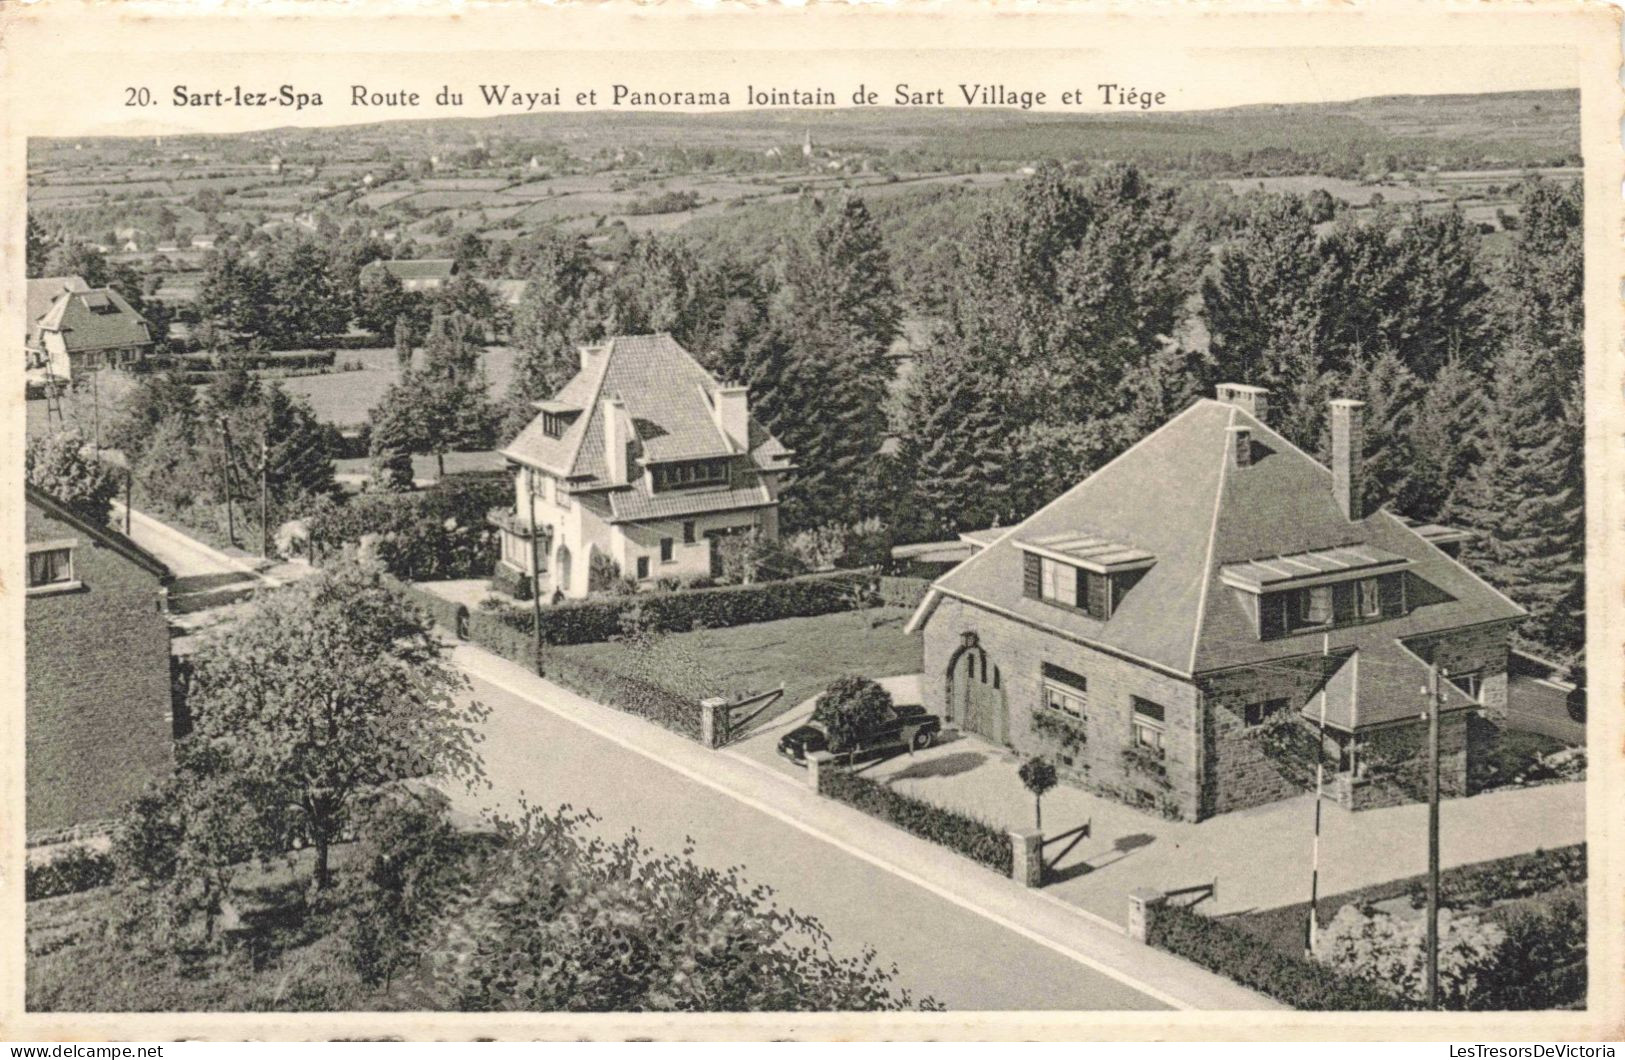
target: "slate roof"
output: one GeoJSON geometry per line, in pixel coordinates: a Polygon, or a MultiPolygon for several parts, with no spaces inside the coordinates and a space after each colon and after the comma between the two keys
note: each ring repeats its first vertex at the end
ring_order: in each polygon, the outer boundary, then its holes
{"type": "Polygon", "coordinates": [[[28,340],[31,345],[37,345],[38,322],[50,309],[59,296],[68,291],[89,291],[89,286],[80,276],[65,276],[28,279],[26,289],[26,316],[28,340]]]}
{"type": "Polygon", "coordinates": [[[148,345],[153,342],[147,323],[115,289],[109,287],[69,292],[55,301],[45,315],[38,320],[38,332],[59,332],[69,352],[91,351],[104,349],[148,345]]]}
{"type": "Polygon", "coordinates": [[[1312,631],[1260,641],[1245,592],[1223,583],[1223,572],[1259,560],[1353,548],[1405,561],[1414,585],[1409,615],[1329,632],[1333,652],[1365,651],[1386,656],[1396,641],[1454,628],[1519,618],[1522,610],[1385,510],[1353,523],[1342,514],[1333,495],[1331,472],[1236,405],[1203,398],[937,581],[910,626],[928,624],[935,594],[955,597],[1184,677],[1322,652],[1322,632],[1312,631]],[[1154,560],[1106,621],[1023,596],[1023,554],[1016,544],[1062,534],[1100,538],[1152,554],[1154,560]],[[1250,467],[1234,466],[1231,426],[1250,427],[1254,453],[1250,467]]]}
{"type": "MultiPolygon", "coordinates": [[[[1429,684],[1428,664],[1395,640],[1375,637],[1365,646],[1342,657],[1324,685],[1326,726],[1346,732],[1387,724],[1414,720],[1420,716],[1428,703],[1422,691],[1429,684]]],[[[1461,689],[1444,680],[1439,687],[1444,696],[1443,713],[1467,709],[1474,703],[1461,689]]],[[[1310,697],[1299,713],[1317,723],[1321,716],[1321,698],[1317,695],[1310,697]]]]}
{"type": "Polygon", "coordinates": [[[500,452],[509,459],[545,470],[570,481],[577,490],[616,486],[608,480],[604,448],[603,400],[613,396],[621,399],[633,426],[635,459],[647,463],[713,458],[749,457],[735,462],[728,487],[650,494],[639,475],[632,486],[612,495],[611,505],[615,520],[662,517],[773,503],[755,476],[759,470],[787,470],[790,453],[752,416],[749,421],[749,448],[741,454],[718,426],[711,407],[720,383],[668,334],[618,336],[583,351],[585,367],[549,401],[537,404],[555,412],[567,408],[582,410],[557,439],[548,436],[539,415],[500,452]],[[694,507],[703,496],[714,499],[710,506],[694,507]]]}

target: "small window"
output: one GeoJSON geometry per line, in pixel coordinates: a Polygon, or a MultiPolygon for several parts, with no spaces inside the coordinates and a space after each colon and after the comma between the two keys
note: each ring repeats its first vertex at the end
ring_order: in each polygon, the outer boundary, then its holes
{"type": "Polygon", "coordinates": [[[648,579],[650,566],[648,556],[638,556],[636,562],[636,576],[639,580],[648,579]]]}
{"type": "Polygon", "coordinates": [[[1138,745],[1149,748],[1160,755],[1164,749],[1165,712],[1162,706],[1153,702],[1136,697],[1131,697],[1133,706],[1132,730],[1134,742],[1138,745]]]}
{"type": "Polygon", "coordinates": [[[683,542],[686,544],[693,544],[696,540],[696,525],[693,520],[683,522],[683,542]]]}
{"type": "Polygon", "coordinates": [[[1357,583],[1357,605],[1359,618],[1371,618],[1378,617],[1381,612],[1381,596],[1379,578],[1364,578],[1357,583]]]}
{"type": "Polygon", "coordinates": [[[1047,558],[1041,558],[1041,594],[1044,599],[1074,607],[1078,606],[1077,593],[1077,572],[1075,567],[1047,558]]]}
{"type": "Polygon", "coordinates": [[[1043,705],[1049,708],[1079,719],[1084,717],[1088,700],[1087,693],[1088,685],[1086,677],[1045,662],[1042,668],[1043,705]]]}
{"type": "Polygon", "coordinates": [[[663,564],[673,562],[674,548],[674,541],[670,538],[662,538],[660,542],[660,557],[663,564]]]}
{"type": "Polygon", "coordinates": [[[28,588],[45,588],[73,583],[72,547],[55,547],[29,551],[28,556],[28,588]]]}
{"type": "Polygon", "coordinates": [[[1002,681],[1000,669],[995,665],[993,668],[993,677],[992,684],[995,689],[1000,689],[1002,681]]]}
{"type": "Polygon", "coordinates": [[[1284,698],[1277,698],[1266,701],[1247,704],[1244,708],[1243,716],[1246,727],[1256,727],[1261,725],[1270,718],[1286,710],[1288,705],[1288,700],[1284,698]]]}
{"type": "Polygon", "coordinates": [[[1484,674],[1480,671],[1461,674],[1451,674],[1448,679],[1475,702],[1481,702],[1481,693],[1484,674]]]}

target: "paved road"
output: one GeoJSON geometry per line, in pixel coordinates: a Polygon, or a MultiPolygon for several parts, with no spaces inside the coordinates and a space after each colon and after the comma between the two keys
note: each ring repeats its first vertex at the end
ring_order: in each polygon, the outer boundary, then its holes
{"type": "MultiPolygon", "coordinates": [[[[855,956],[866,944],[874,947],[882,963],[898,965],[898,984],[957,1010],[1166,1010],[1169,1006],[1154,996],[791,824],[484,679],[473,677],[473,694],[493,708],[482,749],[493,789],[460,799],[466,810],[481,806],[513,810],[521,793],[540,808],[565,804],[594,811],[607,835],[619,836],[634,828],[654,848],[676,851],[692,841],[695,860],[720,868],[741,865],[748,881],[773,886],[779,903],[822,920],[838,953],[855,956]]],[[[242,564],[137,514],[131,535],[185,579],[228,581],[247,577],[242,564]]],[[[1205,974],[1181,965],[1171,974],[1189,989],[1188,973],[1205,974]]],[[[1167,967],[1160,969],[1162,987],[1173,986],[1167,967]]],[[[1121,955],[1089,954],[1109,965],[1121,955]]],[[[785,777],[767,779],[772,784],[797,782],[785,777]]],[[[986,873],[967,862],[964,873],[986,873]]],[[[1225,999],[1240,995],[1220,988],[1225,999]]]]}
{"type": "MultiPolygon", "coordinates": [[[[590,809],[602,819],[606,834],[618,836],[633,828],[654,847],[674,851],[692,837],[697,861],[721,868],[742,864],[747,880],[773,885],[782,904],[817,917],[827,926],[839,951],[854,954],[865,942],[874,946],[883,962],[899,965],[899,983],[919,994],[929,994],[953,1009],[1164,1009],[1160,1002],[874,865],[599,736],[490,683],[475,678],[474,695],[493,708],[482,750],[494,788],[478,800],[512,810],[520,793],[540,808],[565,803],[590,809]]],[[[964,872],[986,871],[967,862],[964,872]]]]}

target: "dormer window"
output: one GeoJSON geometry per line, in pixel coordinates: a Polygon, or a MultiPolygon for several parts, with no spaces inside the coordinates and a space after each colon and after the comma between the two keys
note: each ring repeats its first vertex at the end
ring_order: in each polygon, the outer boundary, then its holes
{"type": "Polygon", "coordinates": [[[560,438],[578,418],[582,410],[557,399],[536,402],[535,407],[541,412],[541,423],[544,434],[551,438],[560,438]]]}
{"type": "Polygon", "coordinates": [[[1295,595],[1298,614],[1297,624],[1301,626],[1318,626],[1329,625],[1333,620],[1332,585],[1317,585],[1298,591],[1295,595]]]}
{"type": "Polygon", "coordinates": [[[1149,553],[1091,536],[1068,532],[1015,543],[1024,555],[1024,594],[1057,606],[1080,611],[1101,622],[1109,619],[1126,594],[1155,559],[1149,553]]]}
{"type": "Polygon", "coordinates": [[[558,413],[547,412],[543,414],[543,431],[550,438],[561,438],[568,424],[564,416],[558,413]]]}

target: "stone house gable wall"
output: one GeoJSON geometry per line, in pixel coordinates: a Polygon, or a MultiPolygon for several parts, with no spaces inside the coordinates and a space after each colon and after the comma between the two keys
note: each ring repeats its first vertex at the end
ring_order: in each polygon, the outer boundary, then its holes
{"type": "Polygon", "coordinates": [[[159,579],[76,529],[28,506],[27,527],[29,540],[75,538],[74,572],[84,589],[29,597],[25,599],[26,685],[26,830],[32,834],[111,818],[151,780],[166,773],[172,764],[170,645],[167,617],[159,611],[159,579]]]}
{"type": "Polygon", "coordinates": [[[1193,821],[1202,816],[1199,795],[1203,740],[1199,732],[1199,693],[1193,684],[1131,661],[1072,642],[1054,634],[949,597],[943,597],[925,628],[922,694],[927,709],[959,723],[949,699],[950,669],[960,650],[964,633],[974,633],[990,664],[1000,670],[1008,719],[1008,742],[1018,753],[1048,755],[1068,782],[1129,803],[1145,804],[1149,794],[1152,809],[1193,821]],[[1124,750],[1133,745],[1133,697],[1139,697],[1164,707],[1164,756],[1161,776],[1126,763],[1124,750]],[[1043,707],[1042,674],[1046,662],[1087,678],[1087,705],[1081,725],[1043,707]],[[1081,729],[1084,738],[1080,743],[1074,734],[1081,729]]]}
{"type": "Polygon", "coordinates": [[[1203,816],[1209,816],[1264,804],[1304,792],[1303,785],[1263,750],[1258,728],[1248,728],[1245,723],[1245,706],[1285,698],[1288,711],[1295,717],[1320,688],[1321,658],[1273,661],[1268,667],[1246,667],[1200,677],[1205,713],[1205,759],[1207,766],[1202,793],[1203,816]]]}

